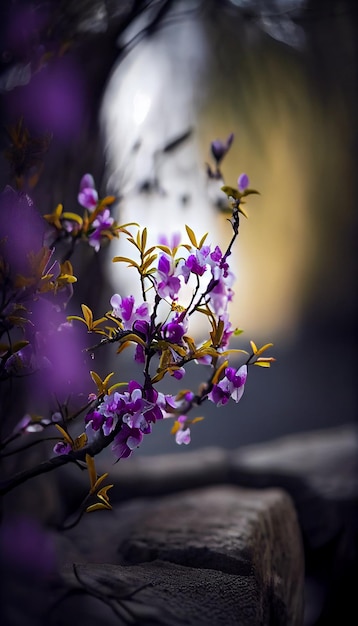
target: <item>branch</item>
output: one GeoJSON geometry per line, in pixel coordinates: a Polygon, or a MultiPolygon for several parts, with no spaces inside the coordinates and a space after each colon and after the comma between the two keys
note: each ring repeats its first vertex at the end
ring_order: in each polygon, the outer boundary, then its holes
{"type": "Polygon", "coordinates": [[[35,477],[54,470],[68,463],[72,463],[85,462],[86,453],[92,457],[97,455],[112,442],[122,426],[121,420],[112,432],[105,437],[100,430],[97,437],[91,444],[87,445],[80,449],[63,455],[56,456],[48,460],[43,462],[36,466],[22,471],[5,480],[0,481],[0,496],[4,495],[20,485],[35,477]]]}

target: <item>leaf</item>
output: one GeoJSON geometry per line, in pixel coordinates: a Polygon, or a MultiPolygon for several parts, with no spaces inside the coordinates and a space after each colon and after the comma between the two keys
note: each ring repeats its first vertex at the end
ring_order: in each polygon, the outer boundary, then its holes
{"type": "Polygon", "coordinates": [[[103,384],[102,380],[99,375],[95,372],[94,371],[90,371],[90,375],[95,384],[96,384],[99,394],[102,394],[103,392],[103,384]]]}
{"type": "Polygon", "coordinates": [[[144,261],[141,267],[141,272],[142,274],[146,273],[146,272],[152,263],[157,259],[157,255],[153,255],[144,261]]]}
{"type": "Polygon", "coordinates": [[[213,384],[217,384],[221,377],[221,375],[228,365],[229,361],[227,360],[225,360],[218,368],[214,374],[211,381],[213,384]]]}
{"type": "Polygon", "coordinates": [[[126,262],[130,265],[129,266],[135,267],[139,270],[140,267],[138,263],[127,257],[117,256],[112,259],[112,262],[126,262]]]}
{"type": "Polygon", "coordinates": [[[95,467],[95,462],[93,457],[92,457],[88,454],[85,455],[85,460],[86,462],[90,480],[90,493],[92,493],[93,488],[96,482],[97,476],[96,470],[95,467]]]}
{"type": "Polygon", "coordinates": [[[110,505],[101,503],[96,503],[92,505],[91,505],[86,508],[86,511],[87,513],[92,512],[98,510],[107,510],[112,508],[110,505]]]}
{"type": "Polygon", "coordinates": [[[79,450],[83,448],[86,444],[88,439],[86,433],[82,433],[82,434],[75,438],[74,442],[73,443],[73,450],[79,450]]]}
{"type": "Polygon", "coordinates": [[[248,215],[242,207],[241,203],[238,208],[239,213],[241,213],[244,217],[248,219],[248,215]]]}
{"type": "Polygon", "coordinates": [[[137,343],[143,346],[144,347],[146,347],[146,343],[145,342],[142,338],[137,335],[133,333],[126,334],[124,338],[126,342],[130,342],[129,341],[137,343]]]}
{"type": "MultiPolygon", "coordinates": [[[[28,345],[29,345],[29,341],[25,340],[21,340],[23,341],[19,341],[12,345],[11,350],[11,351],[13,354],[19,351],[28,345]]],[[[9,350],[9,345],[8,348],[9,350]]]]}
{"type": "Polygon", "coordinates": [[[199,249],[201,249],[208,235],[208,233],[205,233],[201,239],[199,243],[199,249]]]}
{"type": "Polygon", "coordinates": [[[266,361],[255,361],[253,364],[261,367],[268,368],[270,367],[271,363],[266,361]]]}
{"type": "Polygon", "coordinates": [[[153,246],[149,248],[149,249],[144,252],[143,256],[145,257],[149,255],[155,250],[157,246],[153,246]]]}
{"type": "Polygon", "coordinates": [[[72,447],[73,443],[74,443],[72,439],[68,433],[58,424],[55,424],[55,426],[59,431],[66,442],[72,447]]]}
{"type": "Polygon", "coordinates": [[[205,419],[204,417],[200,416],[201,417],[196,417],[190,420],[189,423],[192,424],[202,421],[205,419]]]}
{"type": "Polygon", "coordinates": [[[257,347],[254,341],[252,340],[250,340],[250,345],[252,349],[253,354],[256,354],[258,349],[257,348],[257,347]]]}
{"type": "Polygon", "coordinates": [[[226,185],[220,188],[228,197],[231,197],[235,199],[236,200],[240,200],[242,196],[242,194],[236,189],[232,187],[226,185]]]}
{"type": "Polygon", "coordinates": [[[94,484],[93,487],[93,491],[96,492],[98,488],[104,480],[108,477],[109,474],[110,473],[106,472],[98,478],[97,479],[94,484]]]}
{"type": "Polygon", "coordinates": [[[147,228],[145,227],[142,232],[141,239],[141,250],[144,251],[146,247],[147,239],[147,228]]]}
{"type": "Polygon", "coordinates": [[[65,219],[77,222],[82,228],[83,223],[83,219],[77,214],[70,212],[64,212],[61,217],[64,219],[65,219]]]}
{"type": "Polygon", "coordinates": [[[108,395],[110,395],[118,388],[125,386],[129,383],[123,382],[120,383],[116,383],[109,388],[108,391],[108,395]]]}
{"type": "Polygon", "coordinates": [[[180,422],[176,420],[173,425],[171,429],[170,434],[174,435],[180,430],[181,426],[180,422]]]}
{"type": "Polygon", "coordinates": [[[198,246],[195,234],[193,230],[187,225],[185,225],[186,230],[189,238],[193,246],[198,249],[198,246]]]}
{"type": "Polygon", "coordinates": [[[93,318],[93,314],[91,310],[87,305],[83,304],[82,303],[81,307],[83,315],[89,330],[92,328],[93,318]]]}
{"type": "Polygon", "coordinates": [[[260,195],[260,192],[256,191],[258,190],[250,189],[246,189],[245,191],[241,192],[241,196],[244,197],[250,195],[257,194],[255,195],[260,195]]]}
{"type": "Polygon", "coordinates": [[[171,255],[171,250],[168,246],[164,245],[158,245],[155,247],[161,250],[166,253],[166,254],[171,255]]]}

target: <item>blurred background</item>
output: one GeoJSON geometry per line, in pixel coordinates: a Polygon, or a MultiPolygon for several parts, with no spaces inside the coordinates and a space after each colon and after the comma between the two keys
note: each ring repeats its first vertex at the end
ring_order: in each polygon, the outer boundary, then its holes
{"type": "MultiPolygon", "coordinates": [[[[277,0],[267,1],[233,0],[83,1],[65,2],[9,2],[2,5],[1,113],[5,127],[20,115],[35,135],[51,131],[53,136],[39,181],[30,192],[42,214],[51,212],[60,201],[67,210],[76,210],[79,181],[83,174],[91,171],[101,192],[117,195],[116,216],[119,222],[136,221],[147,226],[153,239],[191,226],[199,236],[209,231],[208,242],[225,247],[231,236],[227,215],[220,210],[224,198],[219,185],[207,180],[206,164],[211,163],[210,142],[234,132],[235,138],[221,169],[226,183],[235,187],[238,175],[245,171],[260,195],[248,198],[248,220],[242,219],[239,241],[230,260],[237,279],[231,322],[245,331],[232,346],[247,349],[250,338],[259,344],[273,341],[272,355],[278,360],[271,369],[251,368],[242,402],[218,409],[207,402],[196,414],[207,418],[192,429],[191,450],[212,444],[232,448],[290,433],[355,422],[357,414],[356,374],[357,242],[356,179],[357,135],[357,9],[354,0],[277,0]]],[[[127,253],[123,238],[99,253],[79,248],[72,262],[80,285],[69,312],[78,314],[81,301],[92,307],[97,317],[110,308],[109,299],[115,291],[127,295],[134,291],[135,275],[118,264],[112,264],[112,256],[127,253]]],[[[146,438],[136,454],[186,453],[169,434],[171,423],[158,423],[152,436],[146,438]]],[[[117,358],[112,348],[96,356],[96,372],[116,371],[121,381],[132,375],[131,355],[125,353],[117,358]]],[[[204,367],[191,367],[181,386],[195,387],[208,376],[204,367]]],[[[11,179],[11,172],[5,161],[1,171],[2,187],[11,179]]],[[[174,392],[173,380],[166,389],[174,392]]]]}

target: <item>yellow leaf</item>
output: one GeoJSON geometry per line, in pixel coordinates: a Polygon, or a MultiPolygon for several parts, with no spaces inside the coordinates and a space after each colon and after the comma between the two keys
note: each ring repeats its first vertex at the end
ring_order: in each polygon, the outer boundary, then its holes
{"type": "Polygon", "coordinates": [[[87,435],[84,433],[77,437],[76,438],[73,443],[73,449],[75,450],[79,450],[83,448],[86,445],[87,441],[87,435]]]}
{"type": "Polygon", "coordinates": [[[127,342],[129,341],[137,343],[145,347],[146,345],[145,341],[140,337],[137,335],[133,333],[130,333],[124,337],[125,341],[127,342]]]}
{"type": "Polygon", "coordinates": [[[180,430],[181,426],[181,425],[179,421],[175,421],[171,429],[170,434],[174,435],[180,430]]]}
{"type": "Polygon", "coordinates": [[[103,384],[103,389],[107,389],[108,385],[108,383],[110,379],[114,374],[114,372],[110,372],[103,381],[102,386],[103,384]]]}
{"type": "Polygon", "coordinates": [[[253,364],[261,367],[268,368],[271,366],[270,362],[264,361],[255,361],[253,364]]]}
{"type": "Polygon", "coordinates": [[[102,380],[99,375],[95,372],[94,371],[90,371],[90,375],[95,384],[96,384],[99,394],[102,394],[104,390],[103,388],[103,384],[102,380]]]}
{"type": "Polygon", "coordinates": [[[130,342],[131,341],[123,341],[119,346],[116,352],[116,354],[120,354],[122,352],[128,347],[131,345],[130,342]]]}
{"type": "Polygon", "coordinates": [[[185,225],[186,230],[189,238],[193,246],[198,249],[198,246],[195,234],[193,230],[187,225],[185,225]]]}
{"type": "Polygon", "coordinates": [[[112,259],[112,262],[126,262],[130,265],[128,266],[136,267],[138,270],[140,266],[135,262],[131,259],[127,257],[117,256],[112,259]]]}
{"type": "Polygon", "coordinates": [[[95,467],[95,462],[93,457],[92,457],[88,454],[86,454],[85,459],[86,462],[90,480],[90,487],[91,485],[90,493],[93,493],[93,489],[96,482],[97,476],[96,470],[95,467]]]}
{"type": "Polygon", "coordinates": [[[82,303],[81,307],[84,318],[89,329],[93,328],[92,327],[93,319],[93,315],[91,310],[87,305],[83,304],[82,303]]]}
{"type": "MultiPolygon", "coordinates": [[[[115,485],[111,484],[106,486],[105,486],[100,489],[97,494],[99,498],[103,499],[109,503],[109,498],[107,494],[108,490],[112,488],[115,485]]],[[[108,474],[105,475],[108,476],[108,474]]]]}
{"type": "Polygon", "coordinates": [[[250,343],[252,350],[253,353],[256,354],[258,349],[257,348],[256,343],[255,345],[254,341],[250,340],[250,343]]]}
{"type": "Polygon", "coordinates": [[[66,442],[72,447],[73,443],[73,441],[69,434],[58,424],[55,424],[56,427],[59,431],[63,437],[66,442]]]}
{"type": "Polygon", "coordinates": [[[67,316],[67,320],[70,321],[77,320],[75,321],[80,321],[86,325],[87,326],[86,320],[78,316],[73,315],[71,316],[67,316]]]}
{"type": "Polygon", "coordinates": [[[260,356],[263,352],[272,347],[273,347],[273,343],[268,343],[266,344],[257,350],[259,351],[256,352],[256,356],[260,356]]]}
{"type": "Polygon", "coordinates": [[[109,388],[108,391],[108,395],[110,395],[118,388],[125,386],[127,386],[127,384],[126,382],[122,382],[120,383],[116,383],[109,388]]]}
{"type": "Polygon", "coordinates": [[[144,256],[147,256],[151,254],[156,248],[156,246],[153,246],[149,248],[149,249],[144,252],[144,256]]]}
{"type": "Polygon", "coordinates": [[[70,212],[65,212],[62,214],[62,218],[77,222],[82,228],[83,222],[83,221],[82,217],[77,214],[70,212]]]}
{"type": "Polygon", "coordinates": [[[196,417],[191,420],[190,419],[190,424],[193,424],[201,421],[204,420],[204,417],[196,417]]]}
{"type": "Polygon", "coordinates": [[[217,384],[220,379],[221,375],[228,365],[229,361],[227,360],[225,360],[218,368],[214,374],[212,378],[212,382],[213,384],[217,384]]]}
{"type": "MultiPolygon", "coordinates": [[[[96,492],[101,483],[109,476],[108,472],[102,475],[98,478],[93,486],[93,492],[96,492]]],[[[98,496],[100,493],[99,491],[98,496]]]]}
{"type": "Polygon", "coordinates": [[[142,251],[144,251],[146,246],[147,240],[147,228],[145,227],[142,232],[141,241],[141,247],[142,251]]]}
{"type": "Polygon", "coordinates": [[[92,512],[98,510],[105,510],[113,508],[110,505],[101,503],[97,503],[87,507],[86,510],[87,513],[92,512]]]}
{"type": "Polygon", "coordinates": [[[171,255],[171,250],[168,246],[162,245],[157,245],[156,247],[169,255],[171,255]]]}
{"type": "Polygon", "coordinates": [[[207,233],[205,234],[204,234],[199,243],[199,250],[202,247],[208,235],[208,233],[207,233]]]}

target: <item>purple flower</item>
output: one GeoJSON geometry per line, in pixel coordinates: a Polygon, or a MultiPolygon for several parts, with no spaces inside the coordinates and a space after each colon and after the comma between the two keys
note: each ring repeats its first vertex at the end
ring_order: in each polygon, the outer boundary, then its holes
{"type": "Polygon", "coordinates": [[[114,219],[110,215],[110,211],[107,207],[103,212],[98,214],[97,218],[93,221],[92,225],[95,230],[90,234],[88,239],[91,246],[94,247],[96,252],[98,252],[100,248],[101,239],[104,231],[108,230],[112,226],[114,219]]]}
{"type": "Polygon", "coordinates": [[[105,418],[103,414],[96,410],[92,410],[85,416],[85,420],[86,428],[91,427],[93,431],[98,431],[103,425],[105,418]]]}
{"type": "Polygon", "coordinates": [[[244,393],[244,389],[247,377],[247,365],[245,364],[236,370],[233,368],[229,367],[225,369],[225,375],[219,383],[213,385],[213,388],[208,395],[208,399],[210,400],[218,406],[221,406],[227,403],[230,398],[231,397],[237,404],[244,393]]]}
{"type": "Polygon", "coordinates": [[[112,449],[118,459],[124,458],[128,458],[131,454],[134,449],[139,446],[143,438],[143,434],[141,430],[137,428],[130,428],[127,424],[123,424],[119,433],[115,437],[112,449]]]}
{"type": "Polygon", "coordinates": [[[226,141],[224,141],[217,139],[211,142],[211,151],[214,158],[218,166],[222,160],[227,153],[230,148],[234,138],[234,134],[232,133],[227,137],[226,141]]]}
{"type": "Polygon", "coordinates": [[[176,380],[180,380],[185,376],[186,372],[184,368],[182,367],[179,368],[173,371],[172,375],[176,380]]]}
{"type": "Polygon", "coordinates": [[[110,303],[112,307],[112,315],[121,319],[125,330],[132,330],[134,323],[136,326],[136,330],[139,332],[148,331],[148,325],[144,327],[144,323],[149,323],[150,317],[149,305],[147,302],[143,302],[135,308],[135,300],[133,295],[123,299],[119,294],[115,294],[110,298],[110,303]]]}
{"type": "Polygon", "coordinates": [[[159,258],[157,271],[158,273],[159,280],[157,280],[157,290],[160,297],[165,298],[170,297],[171,299],[175,299],[181,286],[180,279],[176,275],[176,269],[174,259],[167,254],[163,253],[159,258]]]}
{"type": "Polygon", "coordinates": [[[207,265],[207,260],[210,253],[210,246],[203,246],[198,251],[197,249],[195,254],[191,254],[187,259],[185,263],[190,270],[190,272],[199,276],[202,276],[205,272],[207,265]]]}
{"type": "Polygon", "coordinates": [[[238,180],[237,182],[239,191],[242,192],[246,190],[248,188],[249,184],[249,178],[246,173],[242,173],[238,178],[238,180]]]}
{"type": "Polygon", "coordinates": [[[82,178],[80,182],[80,187],[78,195],[78,201],[80,205],[87,209],[91,212],[95,209],[98,203],[98,193],[95,187],[94,179],[91,174],[85,174],[82,178]]]}
{"type": "Polygon", "coordinates": [[[62,455],[67,454],[71,452],[72,448],[70,444],[62,441],[61,441],[57,443],[56,443],[53,449],[54,453],[58,455],[62,455]]]}
{"type": "Polygon", "coordinates": [[[168,238],[166,234],[160,234],[158,238],[159,245],[163,245],[168,247],[171,249],[177,248],[179,245],[181,240],[181,236],[180,232],[177,232],[172,234],[170,239],[168,238]]]}
{"type": "Polygon", "coordinates": [[[179,343],[184,335],[185,331],[182,325],[177,321],[173,321],[163,326],[163,330],[164,338],[168,341],[172,343],[179,343]]]}
{"type": "Polygon", "coordinates": [[[180,426],[175,435],[175,439],[177,444],[180,445],[184,444],[187,445],[189,444],[191,440],[190,429],[189,427],[185,428],[185,424],[188,416],[182,415],[178,417],[177,422],[180,426]]]}

